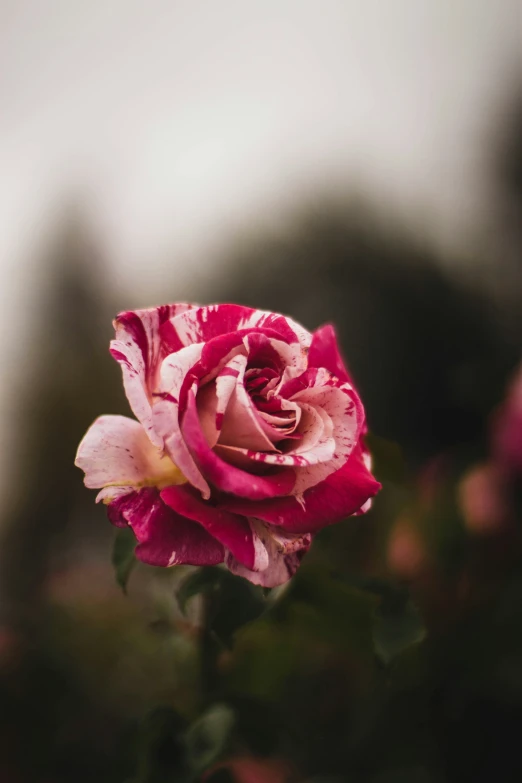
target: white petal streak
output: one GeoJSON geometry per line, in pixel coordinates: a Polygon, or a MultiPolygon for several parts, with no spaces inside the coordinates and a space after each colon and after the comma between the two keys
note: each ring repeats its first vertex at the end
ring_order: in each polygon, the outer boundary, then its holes
{"type": "Polygon", "coordinates": [[[201,491],[202,495],[206,498],[210,498],[210,489],[208,484],[201,473],[187,447],[181,433],[179,418],[179,397],[183,383],[188,373],[194,366],[201,356],[203,344],[199,343],[184,348],[177,352],[166,357],[161,365],[159,390],[153,393],[153,420],[155,429],[164,439],[165,447],[174,463],[178,466],[190,483],[201,491]]]}
{"type": "Polygon", "coordinates": [[[145,428],[150,439],[158,447],[163,448],[163,442],[153,428],[151,405],[151,393],[154,387],[162,350],[162,343],[160,335],[160,323],[167,314],[181,313],[190,309],[192,305],[183,303],[120,313],[114,321],[115,337],[110,346],[112,355],[121,364],[125,391],[133,412],[145,428]]]}
{"type": "Polygon", "coordinates": [[[274,587],[285,583],[292,577],[299,565],[299,551],[308,549],[312,537],[308,535],[303,536],[285,535],[260,521],[256,519],[248,519],[256,542],[256,566],[255,570],[248,569],[240,563],[229,553],[226,558],[226,563],[230,571],[246,578],[253,583],[266,587],[274,587]]]}

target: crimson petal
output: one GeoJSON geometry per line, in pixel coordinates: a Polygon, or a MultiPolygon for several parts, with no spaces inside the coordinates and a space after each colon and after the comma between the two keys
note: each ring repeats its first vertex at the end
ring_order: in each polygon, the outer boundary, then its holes
{"type": "Polygon", "coordinates": [[[279,526],[292,533],[316,532],[322,528],[338,522],[350,515],[357,513],[370,497],[375,496],[381,487],[364,464],[360,447],[358,447],[344,466],[327,477],[324,481],[305,491],[300,498],[294,496],[269,499],[257,502],[222,497],[220,504],[224,509],[260,519],[267,523],[279,526]]]}
{"type": "Polygon", "coordinates": [[[133,530],[139,543],[135,551],[137,558],[146,563],[156,566],[169,566],[181,564],[198,565],[215,565],[224,561],[224,547],[200,525],[178,514],[163,502],[157,490],[152,488],[144,488],[137,492],[133,492],[117,500],[108,507],[109,520],[120,527],[126,522],[133,530]]]}

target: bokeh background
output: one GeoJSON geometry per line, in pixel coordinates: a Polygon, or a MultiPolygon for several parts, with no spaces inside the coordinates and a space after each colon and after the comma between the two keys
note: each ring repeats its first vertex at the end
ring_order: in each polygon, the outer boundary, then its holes
{"type": "MultiPolygon", "coordinates": [[[[72,465],[77,444],[95,415],[128,412],[117,367],[107,352],[112,316],[119,310],[177,300],[234,301],[287,313],[310,328],[333,320],[366,406],[382,493],[369,515],[322,533],[278,609],[240,630],[221,657],[216,693],[233,711],[235,723],[224,757],[231,763],[213,775],[238,782],[456,783],[522,780],[522,557],[518,469],[504,467],[495,447],[496,421],[508,415],[507,391],[522,354],[522,10],[516,0],[247,1],[0,0],[0,346],[3,364],[0,388],[0,781],[49,783],[104,781],[175,782],[176,728],[198,715],[201,678],[196,645],[197,605],[185,619],[175,600],[176,584],[187,572],[137,567],[125,597],[115,583],[111,562],[113,531],[72,465]],[[414,622],[402,602],[405,589],[416,605],[414,622]],[[392,597],[382,597],[382,579],[394,584],[392,597]],[[390,639],[388,610],[399,618],[390,639]]],[[[522,444],[522,424],[514,417],[507,427],[522,444]]]]}

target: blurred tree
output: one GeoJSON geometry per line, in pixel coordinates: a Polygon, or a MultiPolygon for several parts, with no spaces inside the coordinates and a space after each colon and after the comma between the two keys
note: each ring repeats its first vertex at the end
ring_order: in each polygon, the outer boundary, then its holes
{"type": "Polygon", "coordinates": [[[501,128],[495,127],[496,135],[490,156],[491,168],[489,172],[492,195],[492,203],[496,227],[490,249],[492,260],[491,277],[496,279],[495,285],[500,288],[501,299],[500,304],[508,335],[515,345],[522,351],[522,309],[520,305],[522,286],[522,87],[507,101],[501,128]]]}
{"type": "Polygon", "coordinates": [[[401,442],[409,458],[419,462],[434,453],[480,436],[487,412],[500,397],[504,378],[517,359],[515,350],[502,339],[491,302],[459,285],[455,279],[443,273],[441,261],[429,246],[377,219],[372,211],[357,204],[325,199],[302,209],[287,230],[260,238],[247,236],[240,246],[232,247],[226,273],[212,286],[221,298],[288,313],[311,329],[328,320],[337,326],[349,365],[365,400],[370,427],[381,436],[401,442]]]}
{"type": "Polygon", "coordinates": [[[78,215],[70,215],[60,227],[42,262],[48,270],[48,300],[43,299],[33,322],[33,335],[25,364],[26,374],[14,414],[18,422],[17,437],[19,465],[15,465],[12,500],[13,514],[3,522],[0,552],[0,587],[1,607],[4,620],[35,629],[44,597],[44,584],[51,561],[64,552],[69,527],[76,521],[89,524],[89,528],[82,530],[82,540],[102,535],[107,542],[110,532],[105,525],[92,526],[92,509],[82,515],[82,505],[93,500],[81,491],[82,482],[80,473],[73,464],[77,444],[92,420],[102,411],[123,412],[126,408],[117,368],[113,368],[107,349],[111,309],[106,290],[98,291],[96,273],[100,261],[78,215]]]}
{"type": "Polygon", "coordinates": [[[82,549],[102,544],[105,553],[110,548],[111,526],[92,524],[97,514],[102,518],[104,509],[93,510],[92,499],[83,489],[81,475],[73,463],[78,441],[94,417],[104,410],[116,412],[126,410],[116,366],[111,376],[112,364],[106,348],[110,321],[110,303],[106,294],[96,289],[95,274],[99,262],[80,219],[70,216],[59,229],[42,261],[47,271],[45,293],[32,323],[33,334],[24,358],[25,374],[13,414],[16,420],[16,452],[13,456],[11,496],[4,507],[9,513],[2,519],[0,555],[0,778],[16,781],[112,780],[121,760],[127,760],[118,745],[120,725],[101,712],[94,693],[87,693],[74,670],[74,662],[61,662],[54,628],[56,621],[48,603],[48,587],[52,575],[68,564],[73,548],[77,562],[82,549]]]}

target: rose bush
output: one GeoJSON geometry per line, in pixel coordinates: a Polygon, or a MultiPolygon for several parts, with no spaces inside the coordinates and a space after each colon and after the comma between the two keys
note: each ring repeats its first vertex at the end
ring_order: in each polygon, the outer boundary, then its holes
{"type": "Polygon", "coordinates": [[[126,394],[137,421],[114,415],[101,416],[93,424],[79,446],[76,463],[85,473],[86,487],[101,488],[97,498],[107,504],[109,518],[116,526],[131,526],[138,541],[136,556],[153,565],[226,563],[229,569],[257,584],[273,587],[290,579],[317,530],[366,509],[381,485],[371,475],[369,456],[364,447],[365,419],[363,407],[340,356],[333,327],[328,324],[311,334],[286,316],[230,304],[203,307],[186,304],[177,304],[120,314],[115,321],[116,339],[111,342],[111,354],[121,365],[126,394]]]}

